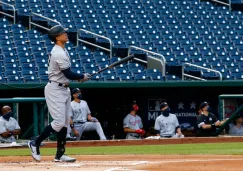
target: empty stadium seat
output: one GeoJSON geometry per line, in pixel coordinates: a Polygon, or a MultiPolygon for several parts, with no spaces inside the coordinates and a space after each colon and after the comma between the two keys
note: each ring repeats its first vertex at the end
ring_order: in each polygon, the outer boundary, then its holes
{"type": "MultiPolygon", "coordinates": [[[[76,32],[77,29],[83,28],[111,38],[113,42],[113,47],[118,48],[126,48],[131,45],[135,45],[149,50],[156,51],[164,55],[168,63],[175,65],[190,62],[202,66],[222,71],[224,65],[231,68],[227,69],[235,75],[224,74],[225,79],[241,79],[241,75],[236,73],[232,65],[235,62],[242,62],[242,58],[240,52],[243,50],[242,31],[243,24],[239,22],[243,17],[242,12],[229,12],[227,8],[216,6],[213,3],[190,0],[178,0],[168,1],[164,0],[156,1],[89,1],[67,0],[23,0],[19,1],[3,0],[16,6],[18,16],[29,16],[30,10],[59,21],[72,32],[76,32]],[[228,60],[229,58],[235,61],[228,60]]],[[[11,24],[7,19],[3,18],[0,21],[0,29],[1,61],[4,65],[3,69],[13,69],[20,70],[27,67],[27,59],[34,63],[30,70],[36,71],[39,75],[39,69],[47,67],[47,55],[53,47],[53,43],[49,40],[47,34],[43,35],[38,31],[34,29],[28,31],[22,24],[11,24]],[[11,58],[15,58],[13,63],[11,58]]],[[[78,67],[85,67],[81,70],[97,69],[105,67],[109,64],[120,59],[116,57],[109,58],[107,54],[97,49],[93,52],[85,46],[76,47],[70,42],[66,47],[69,51],[72,62],[72,67],[76,72],[78,67]]],[[[144,66],[129,63],[128,65],[124,64],[116,67],[115,73],[122,81],[130,74],[140,74],[142,75],[133,78],[138,80],[144,78],[142,74],[146,75],[146,79],[157,80],[163,79],[161,73],[154,72],[144,69],[144,66]],[[122,74],[123,68],[129,72],[122,74]],[[139,69],[144,70],[144,73],[139,73],[139,69]]],[[[181,80],[177,76],[170,75],[165,79],[170,80],[181,80]]],[[[12,9],[4,5],[1,7],[5,11],[11,11],[12,9]]],[[[31,79],[25,79],[33,82],[39,79],[31,79]]],[[[104,78],[105,80],[116,81],[112,79],[104,78]]],[[[43,21],[39,18],[34,18],[38,21],[43,21]]],[[[51,26],[55,23],[47,22],[51,26]]],[[[80,36],[86,37],[86,33],[80,36]]],[[[93,37],[87,34],[88,38],[93,37]]],[[[16,79],[17,82],[22,79],[16,79]]]]}

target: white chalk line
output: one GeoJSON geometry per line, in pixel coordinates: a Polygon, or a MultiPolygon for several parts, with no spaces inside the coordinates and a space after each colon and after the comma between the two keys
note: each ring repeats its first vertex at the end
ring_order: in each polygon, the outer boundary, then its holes
{"type": "Polygon", "coordinates": [[[149,162],[147,161],[140,161],[138,162],[133,163],[130,165],[134,165],[145,164],[149,162]]]}
{"type": "Polygon", "coordinates": [[[145,170],[137,170],[124,168],[120,167],[115,167],[117,168],[111,168],[103,171],[147,171],[145,170]]]}
{"type": "Polygon", "coordinates": [[[156,162],[152,162],[155,163],[174,163],[189,162],[202,162],[207,161],[205,162],[210,161],[232,161],[236,160],[235,161],[239,160],[239,161],[243,160],[243,158],[231,159],[227,159],[223,158],[225,159],[189,159],[175,160],[162,161],[156,162]]]}
{"type": "Polygon", "coordinates": [[[79,167],[83,165],[84,164],[63,164],[61,165],[57,165],[55,166],[66,167],[79,167]]]}
{"type": "MultiPolygon", "coordinates": [[[[116,171],[114,170],[119,171],[146,171],[144,170],[139,170],[129,169],[121,167],[114,167],[116,168],[111,168],[104,171],[116,171]]],[[[131,161],[131,162],[130,166],[134,166],[142,164],[145,164],[149,162],[147,161],[131,161]]]]}

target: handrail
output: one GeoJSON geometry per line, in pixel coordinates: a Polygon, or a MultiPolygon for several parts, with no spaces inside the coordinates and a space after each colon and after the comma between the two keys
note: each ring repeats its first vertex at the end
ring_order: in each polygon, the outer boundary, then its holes
{"type": "Polygon", "coordinates": [[[13,8],[13,15],[8,14],[2,11],[0,11],[0,13],[9,17],[13,18],[14,22],[15,25],[16,23],[16,7],[15,9],[14,5],[9,4],[2,1],[0,1],[0,3],[4,4],[5,5],[9,6],[13,8]]]}
{"type": "MultiPolygon", "coordinates": [[[[162,75],[165,76],[165,71],[166,67],[165,63],[166,65],[166,60],[164,56],[161,54],[150,51],[136,46],[130,46],[128,49],[128,57],[130,55],[132,47],[133,48],[137,50],[140,50],[150,54],[160,56],[162,60],[163,68],[162,75]]],[[[141,59],[135,58],[134,59],[134,60],[141,61],[141,59]]]]}
{"type": "MultiPolygon", "coordinates": [[[[229,6],[229,10],[231,11],[232,10],[231,5],[231,3],[232,5],[231,0],[228,0],[228,4],[225,2],[224,2],[217,0],[211,0],[211,1],[219,3],[223,5],[229,6]]],[[[200,3],[202,0],[199,0],[200,3]]]]}
{"type": "Polygon", "coordinates": [[[221,72],[220,72],[216,70],[211,69],[197,65],[189,63],[184,63],[182,66],[182,80],[184,80],[184,76],[185,76],[196,79],[206,81],[206,80],[199,77],[197,77],[187,74],[184,73],[184,70],[186,65],[191,66],[202,69],[208,70],[216,73],[219,74],[219,80],[222,80],[222,76],[221,72]]]}
{"type": "Polygon", "coordinates": [[[38,24],[31,21],[31,17],[34,15],[35,15],[42,18],[46,19],[46,20],[54,22],[60,25],[61,25],[61,23],[57,21],[47,17],[43,16],[43,15],[32,12],[31,11],[31,16],[29,18],[29,29],[31,29],[31,25],[33,25],[41,28],[45,30],[49,31],[49,28],[45,27],[42,26],[38,24]]]}
{"type": "Polygon", "coordinates": [[[112,56],[112,46],[113,44],[110,38],[100,35],[84,29],[79,29],[77,32],[77,46],[79,46],[79,41],[90,45],[101,49],[106,51],[110,52],[110,59],[112,56]],[[87,35],[87,33],[93,35],[97,37],[102,38],[109,41],[110,45],[110,49],[108,49],[104,47],[91,43],[82,39],[79,39],[79,32],[85,32],[87,35]]]}

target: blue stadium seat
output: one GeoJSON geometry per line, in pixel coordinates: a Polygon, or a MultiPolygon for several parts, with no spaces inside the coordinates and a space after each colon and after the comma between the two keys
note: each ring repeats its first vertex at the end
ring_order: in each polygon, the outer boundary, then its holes
{"type": "MultiPolygon", "coordinates": [[[[209,2],[187,1],[167,1],[163,0],[157,1],[150,1],[146,0],[136,1],[114,1],[60,0],[23,0],[19,1],[3,0],[16,6],[18,15],[28,16],[30,10],[58,20],[66,27],[69,27],[71,32],[75,32],[79,28],[84,28],[109,37],[112,39],[114,48],[126,48],[131,45],[139,46],[149,50],[156,51],[164,55],[168,63],[175,64],[179,64],[185,62],[191,62],[203,66],[213,68],[219,70],[223,70],[222,66],[232,67],[230,63],[242,63],[241,59],[243,27],[241,20],[243,16],[241,12],[229,12],[226,7],[217,6],[209,2]],[[220,66],[217,65],[219,61],[220,66]]],[[[18,69],[23,69],[18,66],[25,62],[23,58],[28,56],[35,61],[36,69],[46,68],[47,55],[54,45],[48,38],[47,34],[41,35],[39,31],[33,29],[28,31],[22,24],[12,24],[6,19],[2,17],[0,28],[1,62],[3,63],[6,58],[5,68],[9,63],[8,58],[15,56],[20,59],[16,63],[18,69]]],[[[109,59],[107,53],[104,61],[96,48],[93,53],[88,47],[82,46],[75,48],[73,44],[66,44],[71,58],[76,60],[73,64],[74,70],[77,63],[87,69],[98,69],[97,65],[102,67],[117,60],[117,58],[113,58],[109,59]],[[96,66],[91,67],[92,64],[96,66]]],[[[130,73],[132,68],[131,64],[124,64],[115,68],[123,68],[130,73]]],[[[237,79],[241,77],[239,75],[224,75],[229,79],[237,79]]],[[[154,72],[150,77],[148,71],[145,75],[149,77],[153,80],[157,78],[154,72]]],[[[3,10],[7,11],[12,9],[3,5],[3,10]]],[[[81,34],[82,37],[92,38],[91,35],[81,34]]],[[[172,76],[168,76],[170,80],[178,80],[172,76]]],[[[50,27],[56,23],[47,23],[50,27]]],[[[43,21],[37,17],[32,18],[43,21]]],[[[105,43],[102,41],[96,41],[100,43],[105,43]]],[[[100,79],[103,79],[101,75],[100,79]]]]}
{"type": "Polygon", "coordinates": [[[5,77],[7,78],[7,82],[10,83],[23,83],[23,79],[21,78],[17,75],[12,75],[5,77]]]}

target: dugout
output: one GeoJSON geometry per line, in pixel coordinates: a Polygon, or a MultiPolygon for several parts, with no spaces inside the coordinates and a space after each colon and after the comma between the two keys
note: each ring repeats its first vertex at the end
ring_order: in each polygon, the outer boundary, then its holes
{"type": "MultiPolygon", "coordinates": [[[[128,112],[126,107],[134,100],[136,100],[140,109],[139,114],[143,120],[144,126],[147,131],[153,128],[154,120],[159,113],[155,110],[153,110],[153,105],[155,105],[157,99],[166,99],[172,109],[172,113],[176,113],[179,118],[180,125],[183,122],[189,122],[192,127],[195,121],[199,104],[203,101],[209,102],[214,112],[218,117],[218,96],[222,94],[243,94],[241,89],[243,82],[241,81],[192,81],[176,82],[170,81],[172,82],[143,82],[131,83],[127,82],[111,83],[89,83],[89,82],[81,84],[77,83],[71,83],[71,89],[77,87],[82,88],[83,97],[88,103],[93,116],[97,117],[101,123],[105,133],[108,137],[113,135],[117,138],[124,138],[125,136],[123,132],[123,119],[128,112]]],[[[44,88],[45,84],[0,84],[1,98],[26,97],[44,97],[44,88]]],[[[22,129],[22,134],[20,138],[28,139],[33,136],[33,131],[29,131],[28,135],[26,133],[33,123],[33,111],[31,103],[24,103],[19,105],[19,123],[22,129]]],[[[184,133],[188,136],[193,136],[193,130],[186,130],[185,128],[184,133]]],[[[238,99],[236,104],[241,105],[242,103],[242,99],[238,99]]],[[[8,104],[1,104],[1,106],[8,104]]]]}

